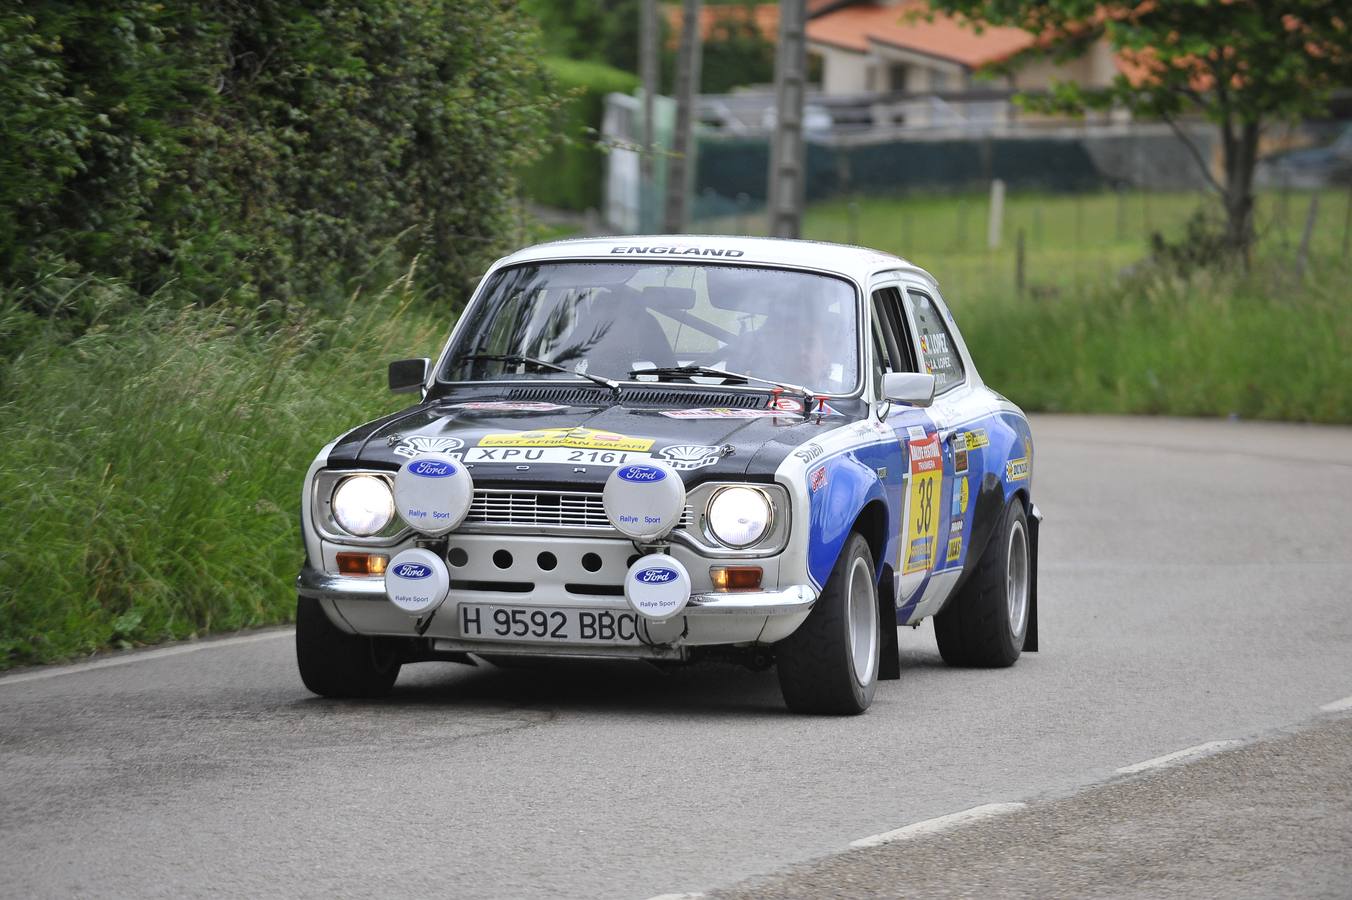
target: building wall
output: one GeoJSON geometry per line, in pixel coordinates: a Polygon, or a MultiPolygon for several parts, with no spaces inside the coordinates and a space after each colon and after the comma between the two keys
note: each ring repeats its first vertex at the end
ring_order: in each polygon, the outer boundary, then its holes
{"type": "Polygon", "coordinates": [[[1048,90],[1056,81],[1071,81],[1086,87],[1096,88],[1109,86],[1117,73],[1111,50],[1106,41],[1099,40],[1086,54],[1064,63],[1058,63],[1048,58],[1033,59],[1017,68],[1013,74],[1013,87],[1020,90],[1048,90]]]}
{"type": "Polygon", "coordinates": [[[871,90],[869,75],[873,62],[865,55],[818,44],[809,44],[809,52],[822,58],[822,88],[824,93],[838,95],[866,93],[871,90]]]}

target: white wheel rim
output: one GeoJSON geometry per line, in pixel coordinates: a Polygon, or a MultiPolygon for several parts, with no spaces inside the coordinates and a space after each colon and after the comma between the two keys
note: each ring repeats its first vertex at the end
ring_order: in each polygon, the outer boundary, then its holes
{"type": "Polygon", "coordinates": [[[1016,520],[1010,531],[1007,559],[1006,591],[1009,623],[1012,635],[1017,639],[1023,634],[1027,620],[1029,600],[1029,570],[1028,549],[1026,531],[1022,522],[1016,520]]]}
{"type": "Polygon", "coordinates": [[[865,687],[873,681],[875,672],[878,640],[878,612],[872,588],[873,574],[870,567],[864,559],[856,558],[852,564],[846,584],[846,613],[851,662],[855,678],[860,687],[865,687]]]}

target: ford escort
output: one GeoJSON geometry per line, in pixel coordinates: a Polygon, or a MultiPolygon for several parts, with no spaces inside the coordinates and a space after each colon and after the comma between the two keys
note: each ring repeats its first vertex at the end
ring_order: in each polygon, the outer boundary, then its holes
{"type": "Polygon", "coordinates": [[[1037,648],[1038,507],[1033,503],[1034,445],[1022,410],[983,383],[934,277],[899,257],[860,247],[758,238],[670,236],[568,240],[527,248],[496,262],[482,279],[437,358],[391,362],[390,388],[419,396],[415,405],[350,430],[320,450],[305,476],[301,507],[306,559],[298,579],[297,656],[304,685],[324,697],[376,696],[389,692],[404,664],[437,660],[468,663],[538,657],[629,658],[666,666],[711,660],[775,669],[787,707],[805,713],[859,714],[870,706],[880,681],[900,677],[897,629],[932,616],[940,654],[953,666],[1004,667],[1037,648]]]}

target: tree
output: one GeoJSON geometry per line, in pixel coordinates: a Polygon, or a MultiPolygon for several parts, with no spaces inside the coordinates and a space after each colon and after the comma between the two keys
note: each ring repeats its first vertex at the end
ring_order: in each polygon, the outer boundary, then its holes
{"type": "Polygon", "coordinates": [[[1139,3],[1106,3],[1095,0],[1058,0],[1036,3],[1019,0],[931,0],[930,9],[958,15],[979,29],[983,24],[1016,26],[1036,36],[1032,47],[1002,65],[1009,69],[1028,53],[1064,60],[1078,56],[1099,39],[1106,39],[1124,65],[1111,86],[1099,89],[1061,82],[1048,97],[1030,100],[1039,109],[1068,112],[1119,107],[1167,122],[1190,149],[1212,187],[1219,193],[1226,212],[1226,244],[1247,261],[1254,236],[1254,174],[1260,135],[1269,124],[1316,116],[1326,111],[1331,89],[1352,85],[1352,18],[1346,5],[1319,0],[1231,0],[1215,3],[1198,0],[1145,0],[1139,3]],[[1217,179],[1197,145],[1179,123],[1182,117],[1198,113],[1219,127],[1223,174],[1217,179]]]}

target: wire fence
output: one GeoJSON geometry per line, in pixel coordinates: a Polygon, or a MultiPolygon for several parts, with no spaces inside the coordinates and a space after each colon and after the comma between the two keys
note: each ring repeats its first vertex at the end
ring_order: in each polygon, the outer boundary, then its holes
{"type": "MultiPolygon", "coordinates": [[[[1089,290],[1127,277],[1164,248],[1176,246],[1178,253],[1199,252],[1196,246],[1223,229],[1223,212],[1218,196],[1210,190],[1108,189],[1069,193],[1030,188],[1008,191],[995,182],[988,190],[884,195],[847,195],[809,205],[803,218],[803,238],[863,245],[891,252],[917,263],[962,294],[1014,293],[1034,297],[1089,290]]],[[[1256,256],[1300,274],[1346,269],[1352,240],[1352,186],[1302,190],[1290,186],[1259,191],[1255,213],[1256,256]]],[[[766,234],[766,217],[746,193],[731,199],[706,190],[697,200],[691,233],[766,234]]]]}

